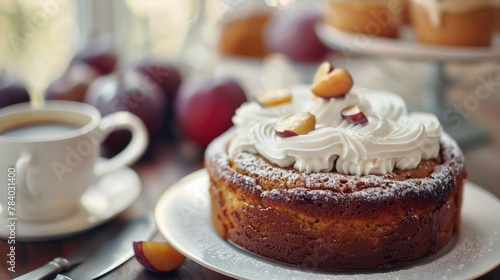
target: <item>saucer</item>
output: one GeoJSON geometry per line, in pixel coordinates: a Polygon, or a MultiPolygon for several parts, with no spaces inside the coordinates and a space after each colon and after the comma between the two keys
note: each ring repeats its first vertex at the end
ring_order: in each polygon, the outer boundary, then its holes
{"type": "Polygon", "coordinates": [[[347,55],[358,54],[366,54],[378,56],[416,60],[427,60],[446,61],[450,62],[488,60],[500,58],[500,35],[496,34],[493,39],[492,45],[487,47],[475,47],[455,46],[432,44],[426,44],[416,41],[413,29],[410,27],[403,28],[401,34],[401,38],[395,39],[348,32],[330,26],[323,22],[316,24],[316,32],[321,41],[330,48],[342,51],[347,55]]]}
{"type": "MultiPolygon", "coordinates": [[[[125,210],[134,203],[139,196],[141,191],[141,183],[139,177],[135,171],[129,168],[125,167],[113,172],[105,175],[98,179],[98,181],[88,189],[81,199],[81,207],[73,214],[64,218],[52,221],[40,222],[36,222],[16,221],[16,241],[44,241],[57,239],[69,236],[89,229],[97,226],[113,218],[125,210]]],[[[9,231],[3,226],[0,230],[0,239],[6,239],[9,235],[9,231]]],[[[0,204],[0,217],[5,209],[0,204]]]]}

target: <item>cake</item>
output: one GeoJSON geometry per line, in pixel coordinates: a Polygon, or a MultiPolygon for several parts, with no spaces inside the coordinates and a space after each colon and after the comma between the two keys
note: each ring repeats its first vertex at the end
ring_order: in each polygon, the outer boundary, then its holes
{"type": "Polygon", "coordinates": [[[345,31],[355,33],[361,33],[376,36],[394,38],[398,37],[400,25],[402,24],[404,12],[404,5],[403,1],[396,3],[399,5],[394,5],[394,1],[390,0],[329,0],[326,12],[325,22],[335,28],[345,31]]]}
{"type": "Polygon", "coordinates": [[[497,0],[411,0],[411,14],[412,22],[416,35],[418,41],[425,43],[466,46],[487,46],[491,45],[495,22],[495,7],[499,5],[497,0]]]}
{"type": "Polygon", "coordinates": [[[352,87],[352,79],[346,69],[333,69],[327,64],[322,64],[311,88],[304,86],[258,95],[256,101],[248,102],[240,107],[233,118],[234,127],[213,141],[207,148],[205,155],[205,166],[210,179],[211,220],[218,235],[251,252],[273,260],[303,267],[336,270],[355,270],[399,267],[441,250],[452,238],[459,228],[463,185],[466,177],[464,158],[456,142],[443,132],[436,116],[426,113],[407,113],[405,103],[399,95],[389,92],[352,87]]]}

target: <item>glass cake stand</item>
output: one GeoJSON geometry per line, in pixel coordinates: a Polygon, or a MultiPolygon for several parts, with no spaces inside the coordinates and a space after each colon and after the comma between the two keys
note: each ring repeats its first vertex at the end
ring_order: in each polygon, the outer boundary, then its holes
{"type": "Polygon", "coordinates": [[[320,40],[330,48],[346,54],[367,55],[383,58],[389,58],[407,61],[425,61],[431,65],[433,73],[432,85],[428,96],[431,106],[424,109],[433,113],[439,118],[445,131],[453,137],[463,149],[488,139],[488,135],[483,127],[467,118],[458,108],[448,105],[446,101],[446,92],[449,88],[451,83],[445,72],[445,65],[452,63],[473,63],[496,60],[500,58],[500,35],[497,34],[491,47],[456,47],[422,44],[415,41],[412,28],[408,26],[402,30],[400,39],[394,39],[344,32],[327,25],[322,22],[315,27],[320,40]]]}

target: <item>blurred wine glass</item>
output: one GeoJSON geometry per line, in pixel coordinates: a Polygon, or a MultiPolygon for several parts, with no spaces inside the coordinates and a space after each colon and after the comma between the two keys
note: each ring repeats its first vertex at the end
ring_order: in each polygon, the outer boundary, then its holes
{"type": "Polygon", "coordinates": [[[0,5],[0,52],[1,65],[0,69],[12,71],[24,81],[30,94],[31,104],[36,107],[43,106],[44,102],[44,94],[50,83],[61,75],[67,68],[74,53],[76,40],[78,31],[75,16],[75,1],[65,1],[47,0],[43,1],[21,0],[1,0],[0,5]]]}

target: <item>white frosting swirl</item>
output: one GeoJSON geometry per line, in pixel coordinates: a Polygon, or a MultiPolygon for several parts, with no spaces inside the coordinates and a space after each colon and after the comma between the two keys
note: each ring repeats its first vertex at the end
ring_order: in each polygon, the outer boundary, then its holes
{"type": "Polygon", "coordinates": [[[422,159],[436,158],[439,152],[439,141],[442,129],[438,120],[433,114],[421,113],[407,114],[405,103],[401,97],[389,92],[353,88],[345,98],[333,99],[312,98],[312,94],[307,87],[292,89],[293,103],[271,107],[262,107],[254,102],[248,102],[238,109],[233,120],[237,129],[236,135],[230,143],[228,152],[231,156],[240,151],[258,153],[271,162],[281,167],[293,167],[302,172],[328,172],[334,170],[340,173],[356,175],[379,174],[391,173],[395,168],[404,170],[415,168],[422,159]],[[316,129],[308,134],[285,138],[277,136],[273,128],[276,122],[294,113],[303,111],[316,115],[316,129]],[[340,113],[344,109],[357,104],[369,121],[364,124],[352,124],[343,118],[340,113]]]}

